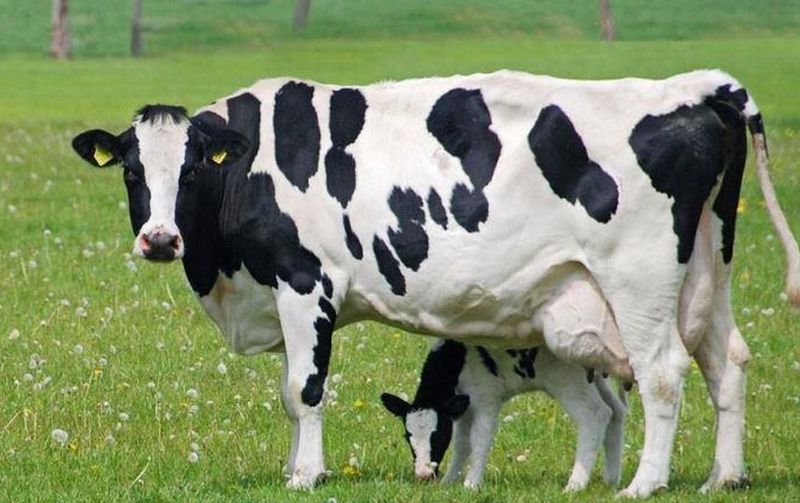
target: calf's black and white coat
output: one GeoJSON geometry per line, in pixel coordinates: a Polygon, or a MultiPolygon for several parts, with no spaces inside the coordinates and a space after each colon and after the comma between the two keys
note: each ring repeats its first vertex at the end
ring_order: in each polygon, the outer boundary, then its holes
{"type": "Polygon", "coordinates": [[[644,409],[646,433],[638,470],[623,494],[642,497],[666,485],[684,378],[692,354],[703,372],[718,418],[715,465],[704,489],[745,482],[743,447],[745,366],[750,355],[732,317],[729,284],[737,203],[746,154],[746,126],[753,132],[758,171],[768,207],[788,256],[787,290],[792,301],[800,304],[800,253],[776,202],[768,177],[764,131],[755,102],[735,79],[720,71],[698,71],[660,80],[575,81],[504,71],[490,74],[420,79],[358,87],[332,86],[286,78],[265,80],[218,101],[190,118],[178,107],[146,106],[122,135],[91,129],[72,140],[76,152],[96,167],[123,162],[137,255],[161,262],[181,258],[191,287],[234,350],[246,354],[285,349],[283,400],[295,428],[288,466],[290,487],[311,488],[325,471],[322,448],[322,400],[334,329],[362,319],[375,319],[415,332],[498,348],[546,346],[559,358],[637,381],[644,409]],[[618,340],[605,340],[600,329],[569,331],[588,288],[607,301],[618,340]],[[584,277],[583,291],[569,292],[577,277],[584,277]]]}
{"type": "Polygon", "coordinates": [[[516,350],[496,350],[443,340],[435,342],[426,358],[414,400],[410,403],[397,396],[385,393],[381,397],[386,408],[402,420],[414,460],[414,471],[417,479],[434,479],[452,437],[454,441],[454,452],[442,483],[454,482],[463,474],[465,487],[474,488],[480,486],[497,429],[500,410],[503,404],[518,394],[534,391],[544,391],[564,407],[577,428],[577,447],[572,472],[564,490],[573,491],[583,489],[587,484],[600,447],[605,447],[604,481],[616,486],[620,475],[626,405],[610,389],[605,379],[576,365],[558,360],[546,347],[516,350]]]}

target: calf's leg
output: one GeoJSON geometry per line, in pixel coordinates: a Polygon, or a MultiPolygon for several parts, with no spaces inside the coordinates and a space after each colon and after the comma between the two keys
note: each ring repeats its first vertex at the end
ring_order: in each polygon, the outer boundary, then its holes
{"type": "Polygon", "coordinates": [[[472,415],[469,410],[463,415],[454,421],[453,446],[453,454],[444,477],[442,479],[442,483],[447,484],[456,482],[460,478],[465,464],[471,453],[470,438],[472,423],[472,415]]]}

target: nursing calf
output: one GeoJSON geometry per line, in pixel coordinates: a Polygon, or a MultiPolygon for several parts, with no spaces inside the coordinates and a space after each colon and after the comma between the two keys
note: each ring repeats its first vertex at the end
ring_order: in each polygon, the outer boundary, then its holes
{"type": "Polygon", "coordinates": [[[516,395],[532,391],[544,391],[564,407],[577,428],[577,445],[573,469],[565,490],[572,491],[583,489],[587,484],[600,447],[605,446],[605,481],[614,486],[619,481],[626,408],[625,403],[612,392],[604,378],[596,376],[577,365],[562,362],[544,347],[518,350],[493,350],[445,340],[435,344],[427,356],[414,400],[410,404],[399,397],[386,393],[381,396],[384,406],[404,423],[406,438],[412,450],[416,478],[426,480],[435,478],[452,436],[455,438],[454,452],[442,483],[455,482],[462,474],[465,463],[469,460],[464,482],[466,487],[475,488],[480,485],[498,424],[498,418],[502,404],[516,395]]]}
{"type": "Polygon", "coordinates": [[[75,151],[98,168],[121,163],[128,193],[135,254],[154,261],[182,260],[190,286],[233,349],[244,354],[285,350],[283,400],[295,429],[288,463],[291,487],[311,488],[325,472],[322,444],[322,398],[330,360],[333,330],[361,319],[375,319],[415,332],[500,349],[546,345],[556,356],[619,374],[632,373],[641,395],[645,418],[645,438],[639,468],[623,494],[642,497],[667,484],[683,381],[692,354],[703,372],[717,412],[718,433],[714,468],[705,488],[741,483],[745,478],[742,442],[744,419],[744,367],[750,355],[731,317],[729,284],[737,204],[746,155],[746,127],[752,132],[759,176],[769,211],[788,256],[787,290],[793,303],[800,303],[800,252],[776,203],[768,173],[763,125],[754,101],[738,82],[721,71],[698,71],[660,80],[574,81],[503,71],[491,74],[422,79],[349,88],[283,78],[262,81],[217,101],[190,118],[181,107],[154,105],[143,108],[123,134],[91,129],[72,140],[75,151]],[[568,276],[585,272],[607,305],[627,359],[620,361],[614,347],[596,337],[561,330],[546,312],[581,312],[582,305],[557,305],[568,276]]]}

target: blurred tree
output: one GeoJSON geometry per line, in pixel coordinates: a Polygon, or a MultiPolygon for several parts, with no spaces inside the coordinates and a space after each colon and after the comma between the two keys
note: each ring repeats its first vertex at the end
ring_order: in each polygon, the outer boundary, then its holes
{"type": "Polygon", "coordinates": [[[142,0],[133,0],[133,7],[131,29],[131,43],[130,47],[131,55],[138,58],[142,53],[141,16],[142,18],[142,0]]]}
{"type": "Polygon", "coordinates": [[[70,42],[68,20],[67,16],[68,10],[68,0],[53,0],[52,17],[52,29],[51,54],[54,58],[63,60],[69,57],[70,42]]]}
{"type": "Polygon", "coordinates": [[[615,39],[615,30],[611,5],[611,0],[599,0],[599,14],[601,30],[601,37],[603,40],[610,41],[615,39]]]}
{"type": "Polygon", "coordinates": [[[293,31],[296,33],[302,32],[306,28],[310,9],[310,4],[311,0],[297,0],[294,11],[293,20],[293,31]]]}

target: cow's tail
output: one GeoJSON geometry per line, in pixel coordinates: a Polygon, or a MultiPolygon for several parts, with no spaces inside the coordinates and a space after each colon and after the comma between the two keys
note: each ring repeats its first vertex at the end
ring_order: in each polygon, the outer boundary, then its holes
{"type": "Polygon", "coordinates": [[[800,250],[778,201],[769,172],[769,158],[765,132],[761,116],[753,100],[749,98],[747,104],[743,109],[752,138],[752,142],[755,151],[757,175],[769,216],[782,244],[786,257],[786,293],[791,303],[796,306],[800,306],[800,250]]]}

